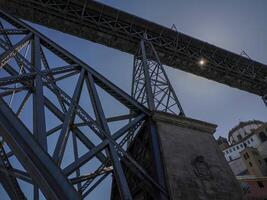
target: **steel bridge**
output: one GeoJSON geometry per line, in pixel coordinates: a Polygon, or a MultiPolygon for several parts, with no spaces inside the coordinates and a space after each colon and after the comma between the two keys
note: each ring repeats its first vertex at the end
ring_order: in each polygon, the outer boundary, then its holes
{"type": "Polygon", "coordinates": [[[168,191],[164,178],[164,167],[160,156],[157,132],[152,116],[154,111],[167,112],[175,115],[186,116],[162,65],[163,64],[182,70],[265,97],[267,70],[266,66],[241,55],[232,53],[178,32],[94,1],[62,0],[0,0],[0,134],[1,138],[0,151],[0,181],[11,199],[27,199],[18,179],[32,185],[34,199],[38,200],[41,192],[48,199],[85,199],[102,182],[113,174],[121,199],[133,199],[131,188],[127,185],[127,179],[124,173],[125,168],[129,169],[151,195],[153,199],[168,199],[168,191]],[[20,21],[17,17],[37,23],[133,54],[134,58],[132,89],[130,96],[82,61],[24,22],[20,21]],[[144,127],[148,128],[154,172],[146,171],[126,149],[136,136],[144,127]],[[124,112],[107,116],[104,98],[111,98],[124,112]],[[199,64],[200,59],[204,60],[206,64],[199,64]],[[119,123],[115,127],[111,123],[119,123]]]}
{"type": "Polygon", "coordinates": [[[22,1],[18,0],[1,0],[0,3],[1,8],[18,17],[61,31],[105,45],[134,55],[144,31],[157,50],[162,63],[175,68],[188,72],[243,90],[262,96],[266,93],[266,88],[267,67],[263,64],[250,59],[250,58],[236,54],[207,43],[191,37],[172,29],[160,25],[94,1],[80,0],[70,0],[66,1],[62,0],[26,0],[22,1]],[[199,66],[198,62],[200,58],[204,58],[208,61],[205,67],[199,66]]]}

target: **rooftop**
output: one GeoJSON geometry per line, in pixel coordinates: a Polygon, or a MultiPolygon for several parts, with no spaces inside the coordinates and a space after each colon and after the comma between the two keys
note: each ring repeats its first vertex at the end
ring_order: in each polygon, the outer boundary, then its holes
{"type": "Polygon", "coordinates": [[[228,139],[230,142],[230,138],[234,132],[242,128],[243,128],[248,125],[259,124],[263,124],[263,122],[259,120],[248,120],[250,121],[242,122],[241,122],[236,126],[229,131],[228,135],[228,139]]]}

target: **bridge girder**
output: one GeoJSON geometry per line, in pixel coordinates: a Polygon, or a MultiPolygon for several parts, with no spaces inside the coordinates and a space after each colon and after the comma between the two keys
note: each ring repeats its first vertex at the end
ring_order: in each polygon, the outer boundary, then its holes
{"type": "Polygon", "coordinates": [[[263,64],[250,59],[248,57],[236,54],[199,40],[178,32],[133,15],[124,12],[97,2],[84,0],[85,1],[71,0],[67,1],[61,0],[56,0],[52,1],[46,0],[39,1],[35,0],[27,0],[23,1],[17,0],[0,0],[0,4],[1,8],[10,13],[19,17],[48,27],[102,44],[134,55],[145,32],[157,51],[160,59],[163,64],[221,83],[258,95],[262,96],[266,94],[267,86],[266,82],[267,72],[267,67],[263,64]],[[199,64],[199,59],[203,58],[208,62],[203,66],[199,64]]]}
{"type": "MultiPolygon", "coordinates": [[[[11,163],[11,169],[1,168],[0,173],[5,172],[9,179],[14,179],[13,184],[7,185],[3,184],[8,193],[10,189],[20,192],[20,185],[15,180],[21,179],[33,185],[34,200],[39,199],[39,188],[47,199],[83,199],[89,194],[112,173],[115,178],[122,199],[132,199],[132,192],[129,188],[122,167],[122,163],[136,175],[139,180],[160,194],[163,200],[168,196],[165,185],[160,184],[155,175],[148,172],[127,152],[127,143],[129,139],[136,135],[140,128],[151,116],[151,111],[137,101],[101,75],[92,68],[36,30],[14,17],[0,10],[0,22],[1,26],[0,41],[0,135],[6,145],[2,148],[8,151],[6,158],[9,159],[12,155],[21,165],[11,163]],[[107,117],[102,101],[108,97],[117,103],[116,109],[123,106],[124,115],[107,117]],[[74,159],[70,163],[63,162],[64,158],[69,157],[73,153],[74,159]],[[92,161],[95,166],[83,171],[84,167],[92,161]],[[22,112],[27,113],[27,117],[21,117],[22,112]],[[73,148],[68,147],[69,142],[73,143],[73,148]],[[119,123],[114,127],[111,122],[119,123]],[[90,102],[86,107],[84,102],[90,102]],[[85,149],[81,150],[81,144],[85,149]]],[[[155,129],[150,133],[155,135],[155,129]]],[[[108,104],[112,102],[109,98],[108,104]]]]}

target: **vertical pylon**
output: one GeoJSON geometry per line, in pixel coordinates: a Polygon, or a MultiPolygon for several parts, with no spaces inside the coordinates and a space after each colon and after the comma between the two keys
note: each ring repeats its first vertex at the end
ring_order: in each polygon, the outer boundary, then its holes
{"type": "Polygon", "coordinates": [[[144,38],[140,41],[140,45],[138,50],[134,57],[133,75],[132,86],[132,90],[131,94],[136,100],[145,105],[152,111],[156,110],[184,116],[184,112],[179,101],[163,67],[161,63],[158,55],[151,41],[147,37],[144,33],[144,38]]]}

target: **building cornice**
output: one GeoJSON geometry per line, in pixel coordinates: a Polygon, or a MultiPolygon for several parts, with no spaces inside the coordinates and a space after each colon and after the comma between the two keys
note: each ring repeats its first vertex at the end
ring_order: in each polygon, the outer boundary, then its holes
{"type": "Polygon", "coordinates": [[[167,113],[160,112],[156,111],[158,112],[154,112],[152,116],[153,120],[158,121],[159,121],[171,124],[176,125],[180,127],[188,128],[197,130],[203,132],[212,134],[215,133],[217,125],[190,118],[182,116],[179,116],[167,113]]]}

